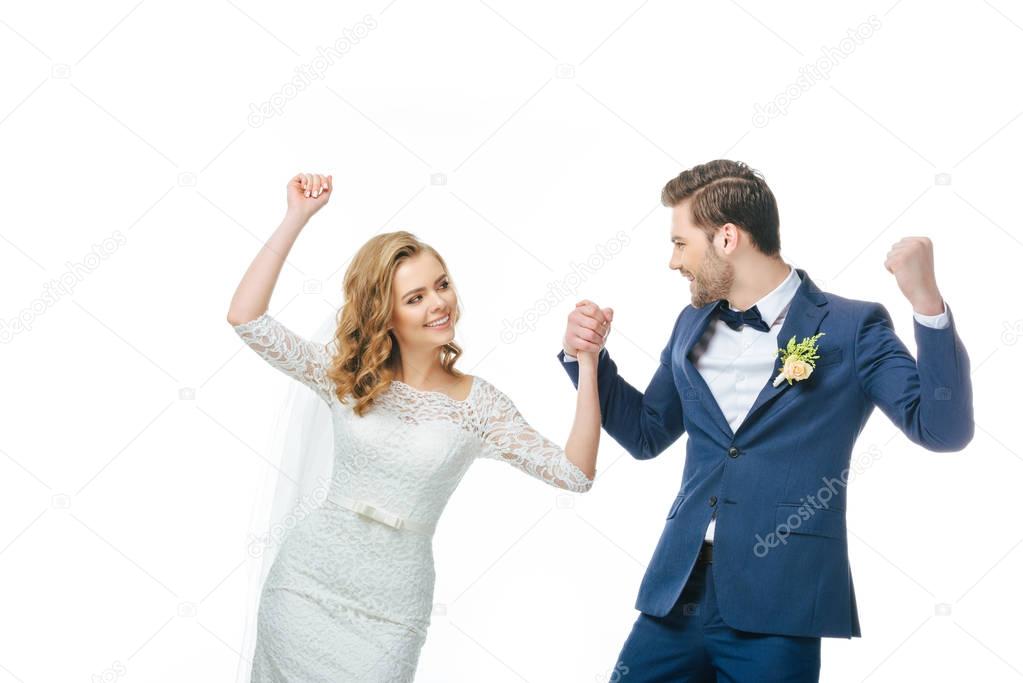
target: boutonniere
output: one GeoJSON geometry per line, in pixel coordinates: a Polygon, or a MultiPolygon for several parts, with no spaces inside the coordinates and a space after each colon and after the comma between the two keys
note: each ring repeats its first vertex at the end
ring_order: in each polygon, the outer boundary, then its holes
{"type": "Polygon", "coordinates": [[[775,354],[780,354],[783,366],[777,377],[773,380],[773,386],[777,387],[783,380],[787,380],[790,386],[794,381],[806,380],[811,374],[815,366],[815,362],[818,358],[816,340],[827,333],[822,332],[812,337],[807,337],[797,344],[794,335],[789,341],[786,348],[778,348],[775,354]]]}

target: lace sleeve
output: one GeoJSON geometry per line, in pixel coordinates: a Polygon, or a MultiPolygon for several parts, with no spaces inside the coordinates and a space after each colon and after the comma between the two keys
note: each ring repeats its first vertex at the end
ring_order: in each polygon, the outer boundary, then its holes
{"type": "Polygon", "coordinates": [[[594,482],[568,459],[563,449],[535,430],[524,418],[509,397],[491,385],[486,384],[488,395],[484,417],[481,457],[504,461],[551,486],[578,492],[587,492],[594,482]]]}
{"type": "Polygon", "coordinates": [[[329,355],[326,347],[301,337],[266,313],[255,319],[232,327],[247,345],[271,365],[313,389],[329,405],[334,398],[334,385],[326,373],[329,363],[329,355]]]}

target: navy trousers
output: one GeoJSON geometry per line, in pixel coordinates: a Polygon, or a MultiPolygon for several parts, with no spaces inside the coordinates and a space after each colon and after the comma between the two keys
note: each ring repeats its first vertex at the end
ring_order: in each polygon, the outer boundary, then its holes
{"type": "Polygon", "coordinates": [[[800,637],[751,633],[734,629],[725,624],[718,611],[713,578],[713,563],[698,561],[671,613],[662,618],[640,613],[619,656],[611,677],[611,683],[815,683],[819,682],[821,639],[817,637],[800,637]]]}

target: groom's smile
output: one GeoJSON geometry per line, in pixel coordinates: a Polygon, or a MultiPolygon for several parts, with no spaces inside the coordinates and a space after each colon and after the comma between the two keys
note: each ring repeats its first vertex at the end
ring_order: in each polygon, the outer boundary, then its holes
{"type": "Polygon", "coordinates": [[[672,253],[668,268],[676,270],[688,280],[693,306],[700,307],[723,298],[727,299],[734,281],[734,267],[728,259],[718,254],[719,245],[714,240],[727,244],[720,231],[712,232],[694,225],[689,198],[673,207],[671,231],[672,253]]]}

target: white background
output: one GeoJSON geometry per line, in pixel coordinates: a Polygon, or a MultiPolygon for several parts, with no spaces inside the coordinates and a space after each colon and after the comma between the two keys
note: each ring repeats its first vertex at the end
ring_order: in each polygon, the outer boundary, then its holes
{"type": "MultiPolygon", "coordinates": [[[[964,452],[938,455],[914,446],[877,410],[853,451],[871,463],[850,486],[850,551],[864,638],[824,640],[823,681],[1008,680],[1023,678],[1019,625],[1023,566],[1018,389],[1023,314],[1014,288],[1023,248],[1019,211],[1023,100],[1017,77],[1023,53],[1023,9],[1011,2],[868,2],[829,8],[820,3],[538,2],[243,3],[130,1],[102,3],[6,3],[0,13],[0,202],[2,416],[0,439],[0,681],[227,681],[233,675],[240,641],[246,525],[264,470],[270,425],[290,381],[242,345],[225,320],[230,297],[247,264],[284,215],[286,181],[298,171],[333,173],[337,193],[301,236],[280,279],[270,312],[299,333],[309,333],[338,306],[342,269],[358,247],[377,232],[407,228],[439,249],[450,265],[466,313],[457,332],[465,371],[483,376],[514,398],[532,424],[557,441],[568,435],[575,390],[556,359],[566,315],[583,296],[617,310],[609,349],[629,382],[644,388],[689,289],[669,268],[668,211],[658,205],[660,187],[683,169],[719,157],[739,159],[764,172],[781,206],[783,256],[828,292],[884,303],[914,354],[911,308],[882,264],[891,245],[906,234],[934,240],[938,281],[972,361],[977,431],[964,452]],[[273,115],[253,126],[249,108],[280,94],[296,72],[368,16],[376,27],[273,115]],[[629,245],[547,309],[536,303],[621,230],[629,245]],[[539,310],[533,332],[502,341],[503,323],[539,310]],[[830,76],[800,83],[801,74],[830,53],[830,76]],[[787,98],[785,113],[754,121],[756,107],[787,98]],[[842,41],[873,20],[867,39],[842,41]]],[[[635,593],[681,479],[683,440],[652,461],[636,462],[605,434],[596,484],[588,495],[566,496],[498,463],[475,464],[451,501],[436,536],[438,609],[421,660],[419,681],[606,681],[635,617],[635,593]]]]}

